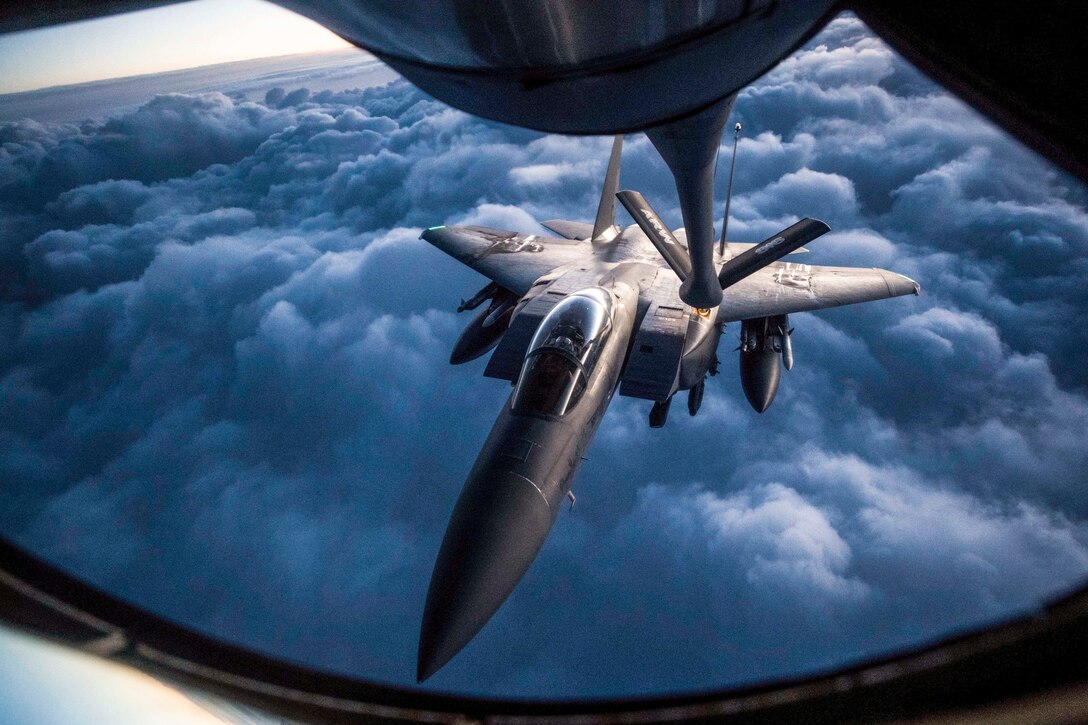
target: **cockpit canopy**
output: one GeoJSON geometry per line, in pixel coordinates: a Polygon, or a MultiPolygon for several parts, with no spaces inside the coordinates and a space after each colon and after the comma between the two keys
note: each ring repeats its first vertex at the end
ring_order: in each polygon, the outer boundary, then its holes
{"type": "Polygon", "coordinates": [[[590,288],[570,295],[555,305],[539,326],[529,346],[513,397],[512,408],[514,413],[543,416],[562,416],[574,407],[584,392],[611,328],[612,298],[603,288],[590,288]]]}

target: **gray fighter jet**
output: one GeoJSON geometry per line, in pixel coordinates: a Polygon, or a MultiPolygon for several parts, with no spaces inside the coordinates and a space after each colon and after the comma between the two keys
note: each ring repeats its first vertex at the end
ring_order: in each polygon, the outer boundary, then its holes
{"type": "Polygon", "coordinates": [[[780,367],[793,367],[789,314],[918,293],[918,283],[886,270],[820,266],[777,260],[804,251],[802,246],[830,230],[823,222],[805,218],[757,245],[727,242],[724,227],[712,261],[722,302],[713,308],[692,307],[681,300],[681,287],[693,274],[684,232],[670,232],[639,192],[618,190],[622,136],[615,137],[595,224],[561,220],[542,222],[556,237],[473,226],[439,226],[426,230],[421,238],[493,281],[459,307],[459,311],[483,307],[459,337],[449,361],[459,365],[495,349],[483,374],[513,382],[513,389],[479,455],[456,504],[432,574],[420,635],[417,677],[422,682],[454,657],[481,629],[516,586],[536,556],[570,493],[571,481],[614,393],[650,400],[649,426],[664,426],[674,394],[688,390],[688,413],[698,413],[707,376],[718,372],[717,348],[725,323],[740,322],[740,380],[749,402],[760,414],[770,406],[779,385],[780,367]],[[614,224],[615,198],[619,198],[638,224],[622,229],[614,224]]]}

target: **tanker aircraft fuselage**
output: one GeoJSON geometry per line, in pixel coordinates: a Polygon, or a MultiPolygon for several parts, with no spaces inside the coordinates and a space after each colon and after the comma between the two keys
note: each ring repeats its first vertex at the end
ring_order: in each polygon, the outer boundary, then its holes
{"type": "Polygon", "coordinates": [[[431,579],[420,637],[417,677],[421,682],[443,666],[473,638],[511,593],[540,550],[566,499],[572,503],[571,481],[615,392],[652,401],[650,426],[664,426],[674,394],[688,390],[688,413],[698,413],[706,378],[717,373],[719,339],[726,322],[741,322],[740,375],[746,396],[758,413],[767,409],[777,391],[781,366],[792,367],[793,355],[787,314],[919,292],[916,282],[885,270],[814,266],[778,260],[829,230],[823,223],[806,218],[760,244],[724,243],[712,253],[723,302],[710,309],[693,308],[681,299],[681,285],[689,272],[684,233],[671,233],[638,192],[617,192],[621,141],[616,139],[595,224],[558,220],[543,222],[558,238],[473,226],[430,228],[421,238],[493,280],[458,309],[482,308],[456,342],[450,362],[467,362],[495,349],[483,374],[513,382],[513,389],[472,468],[452,514],[431,579]],[[618,197],[638,223],[622,230],[614,224],[614,199],[618,197]]]}

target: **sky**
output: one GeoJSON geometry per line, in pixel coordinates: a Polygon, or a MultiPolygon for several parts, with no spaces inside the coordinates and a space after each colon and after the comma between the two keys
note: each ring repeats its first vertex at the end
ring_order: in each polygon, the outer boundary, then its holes
{"type": "Polygon", "coordinates": [[[0,94],[113,78],[147,74],[241,60],[351,47],[348,43],[315,22],[273,4],[256,0],[200,0],[31,31],[0,35],[0,94]]]}
{"type": "MultiPolygon", "coordinates": [[[[445,361],[466,319],[453,310],[487,281],[418,239],[425,226],[468,223],[546,234],[534,219],[593,218],[611,139],[548,136],[476,119],[442,105],[400,80],[355,92],[276,87],[255,100],[218,93],[160,95],[134,110],[80,125],[21,121],[0,124],[0,473],[0,532],[112,593],[227,640],[308,665],[409,686],[427,583],[454,500],[510,387],[481,376],[485,360],[454,368],[445,361]]],[[[1088,405],[1085,383],[1086,191],[921,76],[852,17],[842,17],[740,95],[733,116],[742,123],[729,236],[758,242],[804,215],[825,219],[834,231],[811,244],[806,263],[887,267],[921,282],[923,295],[792,317],[795,362],[768,413],[755,415],[740,392],[731,326],[720,347],[723,373],[710,381],[698,418],[676,409],[662,431],[647,428],[647,402],[616,397],[574,483],[578,506],[562,514],[533,568],[478,638],[425,685],[434,690],[526,697],[637,695],[713,687],[818,671],[1021,613],[1083,581],[1088,570],[1088,508],[1082,495],[1088,405]]],[[[632,134],[624,147],[622,184],[642,191],[668,223],[681,224],[671,177],[645,137],[632,134]]]]}

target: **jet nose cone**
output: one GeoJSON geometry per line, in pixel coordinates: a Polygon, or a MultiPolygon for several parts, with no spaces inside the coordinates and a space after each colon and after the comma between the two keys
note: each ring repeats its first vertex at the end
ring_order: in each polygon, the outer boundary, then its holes
{"type": "Polygon", "coordinates": [[[424,651],[424,641],[421,638],[417,661],[417,672],[416,679],[417,683],[422,683],[428,679],[451,659],[456,654],[457,650],[445,651],[439,652],[433,646],[424,651]]]}
{"type": "Polygon", "coordinates": [[[509,595],[529,567],[543,543],[554,520],[553,511],[536,486],[526,478],[507,472],[485,471],[467,481],[452,515],[431,578],[420,635],[416,680],[421,682],[431,676],[457,654],[482,628],[509,595]]]}

